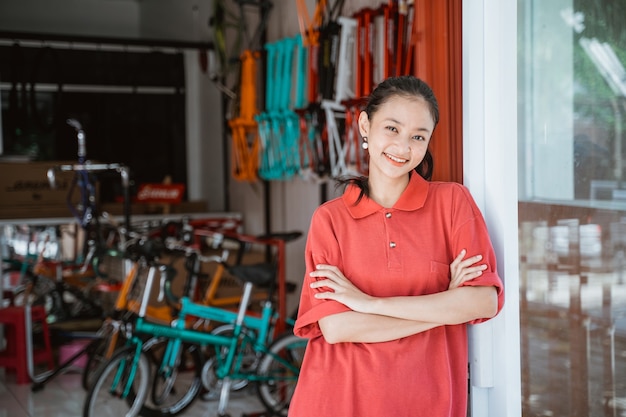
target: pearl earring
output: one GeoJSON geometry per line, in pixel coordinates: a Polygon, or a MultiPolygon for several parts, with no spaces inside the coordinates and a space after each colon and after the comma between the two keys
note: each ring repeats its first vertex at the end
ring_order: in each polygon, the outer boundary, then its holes
{"type": "Polygon", "coordinates": [[[369,146],[367,142],[367,137],[363,137],[363,141],[362,145],[361,145],[364,150],[367,150],[369,146]]]}

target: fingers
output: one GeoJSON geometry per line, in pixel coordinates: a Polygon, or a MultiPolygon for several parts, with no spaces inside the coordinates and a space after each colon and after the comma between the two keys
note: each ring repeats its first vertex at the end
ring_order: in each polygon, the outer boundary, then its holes
{"type": "Polygon", "coordinates": [[[351,291],[358,291],[354,285],[344,275],[338,267],[330,265],[325,265],[321,264],[316,266],[316,270],[309,273],[310,277],[315,278],[310,284],[311,289],[319,289],[325,292],[331,291],[332,293],[351,291]]]}
{"type": "Polygon", "coordinates": [[[324,279],[320,280],[317,280],[310,283],[310,288],[322,288],[322,287],[334,289],[336,286],[335,282],[329,279],[324,279]]]}
{"type": "Polygon", "coordinates": [[[461,271],[463,272],[458,275],[460,275],[466,280],[472,279],[482,275],[483,271],[487,269],[487,265],[486,264],[482,264],[477,266],[466,268],[461,271]]]}
{"type": "Polygon", "coordinates": [[[455,266],[462,262],[466,254],[466,250],[464,249],[461,250],[461,251],[453,261],[451,264],[451,268],[453,266],[455,266]]]}
{"type": "Polygon", "coordinates": [[[321,264],[316,266],[316,270],[309,273],[309,277],[316,278],[310,283],[310,287],[314,289],[325,288],[323,289],[329,290],[336,291],[341,280],[343,276],[337,267],[330,265],[325,265],[321,264]]]}
{"type": "Polygon", "coordinates": [[[481,254],[477,255],[464,259],[467,253],[464,248],[456,257],[451,264],[451,268],[456,267],[463,268],[468,267],[483,259],[481,254]]]}
{"type": "Polygon", "coordinates": [[[321,264],[316,266],[316,270],[309,273],[309,276],[315,278],[326,278],[336,282],[341,282],[339,281],[346,279],[341,272],[336,266],[328,265],[323,265],[321,264]]]}
{"type": "Polygon", "coordinates": [[[331,273],[337,275],[342,275],[342,274],[338,267],[333,265],[322,264],[318,264],[317,266],[316,264],[316,271],[322,273],[331,273]]]}
{"type": "Polygon", "coordinates": [[[450,265],[451,279],[449,288],[456,288],[465,282],[476,278],[482,275],[483,271],[489,267],[485,264],[475,265],[483,259],[481,255],[477,255],[464,259],[467,250],[463,249],[450,265]]]}

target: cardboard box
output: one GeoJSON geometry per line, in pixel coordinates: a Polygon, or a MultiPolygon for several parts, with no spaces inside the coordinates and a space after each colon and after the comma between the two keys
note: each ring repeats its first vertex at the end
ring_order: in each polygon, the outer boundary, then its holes
{"type": "Polygon", "coordinates": [[[47,162],[0,162],[0,207],[6,208],[48,206],[66,207],[67,214],[66,200],[75,172],[56,172],[56,188],[52,189],[47,176],[48,169],[65,163],[58,161],[49,161],[47,162]]]}
{"type": "MultiPolygon", "coordinates": [[[[18,161],[0,161],[0,219],[44,218],[73,217],[67,201],[76,173],[72,171],[65,171],[55,170],[55,187],[51,188],[47,170],[64,165],[74,165],[75,162],[67,161],[24,162],[18,161]]],[[[81,195],[80,190],[76,185],[71,196],[71,201],[75,205],[80,201],[81,195]]],[[[96,201],[98,197],[99,184],[96,184],[96,201]]]]}

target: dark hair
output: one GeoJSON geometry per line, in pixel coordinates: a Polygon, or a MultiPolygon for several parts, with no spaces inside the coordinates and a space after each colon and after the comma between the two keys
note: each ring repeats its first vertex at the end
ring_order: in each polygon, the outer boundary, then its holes
{"type": "MultiPolygon", "coordinates": [[[[407,75],[387,78],[379,84],[368,97],[364,110],[370,120],[380,107],[391,98],[398,96],[409,98],[421,98],[425,100],[428,105],[434,122],[435,127],[439,121],[439,109],[437,100],[430,86],[422,80],[413,76],[407,75]]],[[[433,171],[434,163],[433,158],[429,150],[427,150],[423,160],[415,169],[415,172],[427,180],[431,180],[433,171]]],[[[369,196],[369,189],[367,177],[362,176],[360,177],[351,177],[343,178],[338,180],[338,186],[350,183],[357,185],[362,190],[357,202],[364,196],[369,196]]]]}

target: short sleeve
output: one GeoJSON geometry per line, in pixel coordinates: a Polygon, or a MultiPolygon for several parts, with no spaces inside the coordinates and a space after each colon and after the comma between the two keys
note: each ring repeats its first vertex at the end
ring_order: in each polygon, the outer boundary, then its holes
{"type": "Polygon", "coordinates": [[[311,289],[309,284],[315,279],[310,277],[309,273],[315,270],[315,266],[319,264],[335,265],[342,269],[339,247],[332,225],[332,216],[327,206],[322,205],[313,214],[305,248],[305,275],[303,280],[297,319],[294,328],[294,333],[298,336],[305,338],[311,338],[321,336],[321,331],[318,324],[319,319],[332,314],[349,311],[349,308],[342,304],[332,300],[321,300],[314,297],[315,292],[321,291],[321,289],[311,289]]]}
{"type": "MultiPolygon", "coordinates": [[[[498,300],[498,314],[504,305],[504,290],[503,283],[497,271],[497,266],[495,253],[484,218],[468,190],[460,184],[459,187],[462,191],[462,198],[459,199],[458,211],[460,222],[458,226],[455,230],[453,245],[458,254],[461,249],[466,249],[468,256],[480,254],[483,256],[483,262],[488,266],[481,276],[466,282],[461,286],[492,286],[496,288],[498,300]]],[[[476,324],[488,320],[484,318],[472,321],[470,324],[476,324]]]]}

